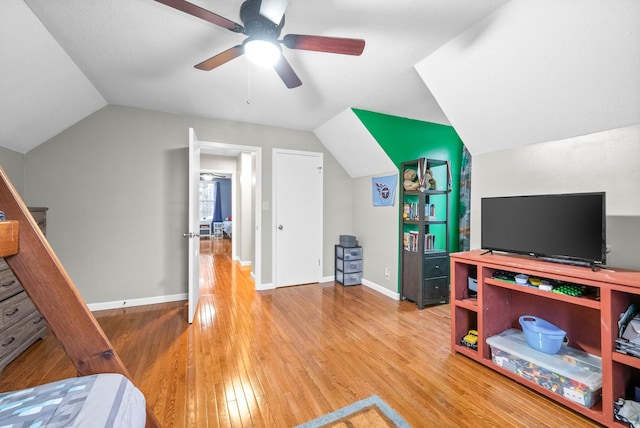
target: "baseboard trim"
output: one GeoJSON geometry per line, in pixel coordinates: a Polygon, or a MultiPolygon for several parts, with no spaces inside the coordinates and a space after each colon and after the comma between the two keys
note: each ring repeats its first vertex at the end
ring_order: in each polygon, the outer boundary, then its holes
{"type": "Polygon", "coordinates": [[[322,283],[330,282],[334,282],[335,280],[335,276],[325,276],[327,277],[323,277],[320,281],[322,283]]]}
{"type": "MultiPolygon", "coordinates": [[[[178,301],[188,301],[188,293],[181,293],[179,294],[143,298],[122,300],[95,303],[91,303],[87,305],[92,312],[102,310],[117,309],[125,307],[131,307],[164,303],[178,301]]],[[[382,294],[395,300],[400,300],[400,294],[392,291],[373,282],[363,279],[361,284],[366,286],[377,292],[382,294]]],[[[256,291],[263,291],[276,289],[273,283],[264,283],[256,287],[256,291]]],[[[335,276],[322,277],[322,283],[335,281],[335,276]]]]}
{"type": "Polygon", "coordinates": [[[392,291],[375,283],[370,281],[363,278],[362,283],[364,285],[382,294],[395,300],[400,300],[400,294],[392,291]]]}
{"type": "MultiPolygon", "coordinates": [[[[400,295],[398,292],[394,292],[373,282],[363,278],[362,281],[362,285],[366,286],[371,289],[382,294],[395,300],[400,300],[400,295]]],[[[335,276],[323,277],[323,282],[335,282],[335,276]]]]}
{"type": "Polygon", "coordinates": [[[236,259],[236,261],[240,266],[244,268],[248,267],[252,267],[252,262],[251,260],[247,261],[243,261],[239,259],[236,259]]]}
{"type": "Polygon", "coordinates": [[[255,286],[256,291],[262,291],[271,290],[275,289],[275,286],[272,284],[274,283],[263,283],[259,285],[256,285],[256,288],[255,286]]]}
{"type": "MultiPolygon", "coordinates": [[[[166,296],[145,297],[140,299],[114,300],[110,302],[92,303],[87,304],[91,312],[108,310],[109,309],[118,309],[128,307],[150,305],[154,305],[160,303],[176,302],[189,299],[189,295],[186,293],[174,294],[166,296]]],[[[366,286],[379,293],[396,300],[400,300],[400,293],[395,293],[387,288],[363,278],[362,285],[366,286]]],[[[256,291],[274,290],[273,283],[266,283],[256,287],[256,291]]],[[[324,276],[321,282],[331,282],[335,281],[335,277],[331,276],[324,276]]]]}
{"type": "Polygon", "coordinates": [[[181,293],[179,294],[169,295],[135,299],[131,299],[87,304],[91,312],[96,311],[113,309],[117,309],[125,307],[130,307],[148,305],[170,302],[188,300],[188,293],[181,293]]]}

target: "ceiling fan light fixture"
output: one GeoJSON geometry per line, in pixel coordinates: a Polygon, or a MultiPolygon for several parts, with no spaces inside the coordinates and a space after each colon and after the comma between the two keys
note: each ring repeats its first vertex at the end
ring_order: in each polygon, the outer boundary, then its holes
{"type": "Polygon", "coordinates": [[[248,38],[244,44],[244,53],[250,61],[261,66],[270,67],[274,65],[280,58],[282,53],[279,45],[275,42],[258,38],[248,38]]]}

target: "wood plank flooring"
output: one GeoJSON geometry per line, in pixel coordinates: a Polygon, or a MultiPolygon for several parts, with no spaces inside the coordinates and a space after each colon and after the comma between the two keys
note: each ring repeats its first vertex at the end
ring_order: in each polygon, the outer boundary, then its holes
{"type": "MultiPolygon", "coordinates": [[[[450,354],[449,339],[450,314],[448,305],[427,308],[419,312],[412,303],[395,301],[364,286],[345,287],[334,283],[312,284],[255,293],[249,271],[230,261],[229,239],[201,241],[201,300],[196,319],[190,327],[186,322],[186,302],[179,302],[95,312],[96,317],[164,427],[292,427],[374,394],[380,396],[414,427],[596,427],[593,422],[462,356],[450,354]]],[[[22,388],[75,375],[73,367],[53,336],[32,346],[5,369],[0,378],[0,391],[22,388]]]]}

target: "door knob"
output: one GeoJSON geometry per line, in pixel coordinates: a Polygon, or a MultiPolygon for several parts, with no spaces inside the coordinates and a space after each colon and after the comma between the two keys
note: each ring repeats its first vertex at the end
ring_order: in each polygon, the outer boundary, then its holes
{"type": "Polygon", "coordinates": [[[279,225],[278,228],[279,230],[283,230],[283,225],[279,225]]]}

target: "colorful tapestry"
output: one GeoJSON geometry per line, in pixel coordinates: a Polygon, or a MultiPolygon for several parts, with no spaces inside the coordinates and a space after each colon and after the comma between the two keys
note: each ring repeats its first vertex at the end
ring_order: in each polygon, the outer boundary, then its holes
{"type": "Polygon", "coordinates": [[[395,197],[397,182],[397,175],[390,175],[392,176],[378,177],[372,177],[372,190],[373,206],[393,206],[395,197]]]}
{"type": "Polygon", "coordinates": [[[459,196],[459,251],[466,251],[470,250],[470,219],[471,197],[471,178],[472,158],[466,147],[463,144],[462,152],[460,177],[459,196]]]}

